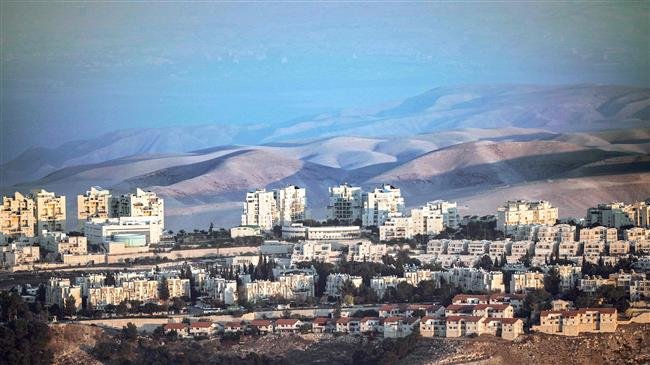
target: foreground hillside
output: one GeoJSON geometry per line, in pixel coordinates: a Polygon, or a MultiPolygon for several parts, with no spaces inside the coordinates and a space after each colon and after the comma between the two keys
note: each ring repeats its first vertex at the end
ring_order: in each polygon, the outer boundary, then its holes
{"type": "Polygon", "coordinates": [[[379,339],[372,340],[364,337],[344,336],[339,337],[306,335],[268,336],[244,339],[238,343],[221,343],[216,340],[192,341],[168,341],[162,343],[141,339],[137,343],[116,345],[114,353],[100,350],[110,348],[111,336],[99,328],[81,325],[54,325],[50,347],[54,353],[54,364],[93,363],[125,363],[130,362],[167,364],[182,361],[199,364],[208,363],[231,364],[258,363],[283,364],[351,364],[358,363],[371,364],[375,363],[420,365],[431,364],[473,364],[490,365],[523,364],[590,364],[594,365],[617,364],[644,364],[650,362],[650,353],[646,350],[650,344],[650,325],[623,325],[613,334],[589,334],[577,337],[567,337],[538,334],[525,335],[513,343],[487,336],[471,339],[429,339],[421,338],[415,341],[402,341],[397,349],[382,343],[379,339]]]}

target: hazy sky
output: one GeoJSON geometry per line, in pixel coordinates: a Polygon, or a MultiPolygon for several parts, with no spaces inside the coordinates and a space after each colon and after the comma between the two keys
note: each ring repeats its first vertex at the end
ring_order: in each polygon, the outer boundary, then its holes
{"type": "Polygon", "coordinates": [[[1,2],[1,156],[4,161],[33,144],[56,146],[65,140],[83,138],[120,128],[217,123],[272,123],[342,107],[363,106],[404,98],[440,85],[490,83],[606,83],[649,86],[650,2],[573,3],[547,2],[514,4],[509,2],[405,3],[223,3],[29,3],[1,2]]]}

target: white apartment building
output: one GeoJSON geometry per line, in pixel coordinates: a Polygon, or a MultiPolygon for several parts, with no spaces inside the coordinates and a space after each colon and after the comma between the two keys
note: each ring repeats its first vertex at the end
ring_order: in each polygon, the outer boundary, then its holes
{"type": "Polygon", "coordinates": [[[141,190],[143,189],[136,188],[135,193],[127,194],[119,196],[111,197],[110,201],[111,203],[111,217],[139,217],[158,218],[159,224],[161,228],[164,227],[164,200],[156,195],[154,192],[141,190]]]}
{"type": "Polygon", "coordinates": [[[306,218],[306,189],[297,187],[298,186],[290,185],[283,188],[277,189],[273,191],[274,198],[276,202],[278,224],[282,226],[289,225],[293,222],[303,220],[306,218]]]}
{"type": "Polygon", "coordinates": [[[82,303],[81,287],[71,285],[70,279],[54,278],[50,278],[46,286],[46,303],[49,305],[57,305],[63,309],[65,305],[65,301],[70,297],[74,298],[76,308],[80,310],[82,303]]]}
{"type": "Polygon", "coordinates": [[[110,191],[95,186],[90,188],[85,194],[77,196],[77,217],[80,227],[83,228],[83,222],[92,218],[101,218],[105,219],[110,217],[110,213],[111,195],[110,191]]]}
{"type": "Polygon", "coordinates": [[[0,233],[6,236],[16,237],[20,236],[33,237],[35,233],[36,224],[35,203],[30,197],[26,197],[19,192],[15,192],[13,197],[3,196],[2,205],[0,212],[0,233]]]}
{"type": "Polygon", "coordinates": [[[329,263],[336,263],[340,258],[340,252],[333,250],[332,243],[320,241],[304,241],[306,242],[301,242],[294,245],[294,250],[291,259],[292,264],[304,261],[310,261],[314,260],[329,263]]]}
{"type": "Polygon", "coordinates": [[[369,241],[365,241],[348,245],[348,254],[347,261],[364,262],[382,262],[382,257],[387,254],[387,246],[384,244],[374,244],[369,241]]]}
{"type": "Polygon", "coordinates": [[[326,280],[326,285],[324,293],[329,296],[336,297],[341,297],[342,294],[341,291],[345,282],[350,281],[354,287],[359,287],[362,285],[363,281],[362,277],[358,276],[352,276],[347,274],[337,273],[329,274],[326,280]]]}
{"type": "Polygon", "coordinates": [[[426,252],[433,255],[437,256],[445,254],[447,254],[449,240],[444,239],[442,240],[431,240],[427,243],[427,247],[426,252]]]}
{"type": "Polygon", "coordinates": [[[39,261],[40,259],[40,247],[30,244],[25,244],[21,242],[15,242],[5,246],[0,246],[0,257],[2,265],[6,267],[12,267],[20,265],[29,265],[39,261]]]}
{"type": "Polygon", "coordinates": [[[262,234],[261,229],[257,226],[237,226],[239,227],[234,227],[230,229],[230,234],[231,238],[252,237],[257,236],[261,236],[262,234]]]}
{"type": "Polygon", "coordinates": [[[379,226],[379,237],[380,241],[385,241],[405,239],[411,239],[414,235],[412,221],[411,217],[390,217],[385,221],[383,225],[379,226]]]}
{"type": "Polygon", "coordinates": [[[213,299],[220,301],[227,305],[231,305],[237,302],[238,296],[237,285],[237,281],[233,280],[227,280],[223,278],[217,277],[207,277],[206,280],[205,291],[210,294],[213,299]]]}
{"type": "Polygon", "coordinates": [[[546,201],[532,201],[519,200],[515,201],[507,201],[504,206],[497,208],[497,229],[507,234],[513,234],[518,225],[527,225],[536,224],[552,226],[556,223],[558,216],[558,209],[546,201]]]}
{"type": "Polygon", "coordinates": [[[372,192],[363,193],[362,198],[363,203],[362,222],[363,226],[380,226],[384,224],[388,218],[395,216],[400,216],[404,208],[404,201],[400,189],[385,183],[382,187],[375,188],[372,192]]]}
{"type": "Polygon", "coordinates": [[[42,189],[31,192],[35,202],[36,224],[37,224],[36,233],[37,235],[41,235],[43,231],[65,231],[66,227],[66,200],[65,196],[57,196],[55,193],[46,191],[42,189]]]}
{"type": "Polygon", "coordinates": [[[531,227],[531,237],[528,238],[538,242],[556,242],[575,241],[576,227],[566,224],[559,224],[554,226],[536,225],[531,227]]]}
{"type": "Polygon", "coordinates": [[[616,256],[620,256],[627,255],[630,253],[631,249],[631,243],[628,241],[621,240],[623,241],[617,241],[609,243],[609,255],[616,256]]]}
{"type": "Polygon", "coordinates": [[[96,218],[84,223],[84,231],[89,244],[96,244],[103,245],[111,241],[114,235],[123,234],[140,234],[145,236],[148,244],[155,244],[159,242],[163,231],[162,222],[159,217],[122,217],[105,219],[96,218]]]}
{"type": "Polygon", "coordinates": [[[590,228],[584,228],[580,230],[579,241],[585,243],[589,243],[602,241],[607,243],[617,241],[617,232],[618,232],[616,228],[610,228],[602,226],[590,228]]]}
{"type": "Polygon", "coordinates": [[[517,272],[512,275],[510,282],[510,293],[525,293],[530,290],[540,289],[544,289],[544,274],[536,272],[517,272]]]}
{"type": "Polygon", "coordinates": [[[278,220],[278,214],[275,197],[272,191],[267,192],[265,189],[259,189],[247,193],[242,216],[241,217],[241,226],[258,226],[263,230],[270,231],[278,220]]]}
{"type": "Polygon", "coordinates": [[[478,256],[480,257],[488,253],[488,252],[490,245],[490,241],[484,240],[480,241],[469,241],[467,245],[467,250],[468,254],[474,256],[478,256]]]}
{"type": "Polygon", "coordinates": [[[581,268],[580,266],[564,265],[558,265],[555,267],[560,277],[560,282],[559,287],[562,292],[566,292],[571,290],[577,286],[582,276],[581,268]]]}
{"type": "Polygon", "coordinates": [[[276,281],[284,283],[290,287],[296,299],[305,301],[308,298],[313,298],[315,294],[315,279],[314,275],[308,273],[300,272],[286,272],[281,275],[276,277],[276,281]]]}
{"type": "Polygon", "coordinates": [[[347,184],[344,184],[337,187],[329,187],[329,201],[327,209],[328,212],[327,219],[335,219],[344,224],[352,224],[356,221],[362,219],[363,206],[362,197],[362,191],[360,187],[353,187],[347,184]]]}
{"type": "Polygon", "coordinates": [[[406,282],[407,279],[399,277],[393,275],[391,276],[378,276],[371,278],[370,288],[374,290],[377,294],[379,298],[383,298],[384,294],[388,288],[394,288],[401,282],[406,282]]]}
{"type": "Polygon", "coordinates": [[[580,251],[581,247],[581,243],[574,241],[564,241],[559,243],[558,250],[558,254],[560,258],[566,259],[569,257],[577,256],[580,251]]]}
{"type": "Polygon", "coordinates": [[[535,248],[535,243],[529,240],[527,241],[517,241],[513,242],[511,248],[511,252],[507,259],[509,263],[514,263],[520,261],[524,257],[528,255],[533,256],[535,248]]]}
{"type": "Polygon", "coordinates": [[[510,255],[512,246],[513,243],[509,240],[502,240],[500,241],[489,241],[489,250],[488,252],[491,259],[493,260],[497,257],[500,261],[502,257],[510,255]]]}
{"type": "Polygon", "coordinates": [[[505,292],[505,289],[503,279],[503,273],[500,271],[492,271],[492,272],[481,269],[470,268],[466,267],[454,267],[445,272],[446,276],[445,278],[446,282],[455,287],[457,287],[466,292],[471,291],[488,293],[493,292],[505,292]]]}

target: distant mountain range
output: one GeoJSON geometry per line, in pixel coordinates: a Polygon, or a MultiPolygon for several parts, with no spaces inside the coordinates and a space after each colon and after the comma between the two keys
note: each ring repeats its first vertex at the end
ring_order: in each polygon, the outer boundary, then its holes
{"type": "MultiPolygon", "coordinates": [[[[303,118],[274,126],[205,126],[117,131],[91,140],[69,142],[56,148],[33,148],[0,167],[0,182],[4,193],[38,187],[73,196],[95,184],[121,192],[137,186],[154,190],[166,199],[169,226],[173,229],[207,226],[210,221],[223,226],[236,224],[244,191],[258,187],[271,188],[291,183],[307,187],[313,217],[323,218],[328,186],[348,182],[368,188],[384,182],[394,183],[402,189],[409,205],[415,205],[431,199],[442,198],[458,200],[467,212],[490,213],[504,200],[514,198],[546,198],[559,205],[562,215],[583,215],[585,208],[599,201],[642,199],[650,197],[650,90],[618,86],[574,85],[570,86],[477,86],[438,88],[388,107],[362,110],[349,110],[303,118]]],[[[75,199],[69,199],[73,213],[75,199]]]]}

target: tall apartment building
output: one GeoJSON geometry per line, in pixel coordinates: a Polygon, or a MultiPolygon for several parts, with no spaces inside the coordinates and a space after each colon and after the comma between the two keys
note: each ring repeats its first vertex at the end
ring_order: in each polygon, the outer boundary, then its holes
{"type": "Polygon", "coordinates": [[[35,205],[32,199],[24,196],[16,191],[13,197],[3,196],[2,205],[0,211],[0,231],[3,235],[15,237],[21,236],[33,237],[35,234],[35,205]]]}
{"type": "Polygon", "coordinates": [[[409,239],[413,237],[414,233],[412,221],[412,217],[392,217],[387,220],[379,228],[379,237],[380,241],[388,241],[396,239],[409,239]]]}
{"type": "Polygon", "coordinates": [[[241,226],[257,226],[264,230],[271,230],[277,221],[278,220],[276,202],[273,191],[268,192],[264,189],[259,189],[247,193],[243,212],[241,218],[241,226]]]}
{"type": "Polygon", "coordinates": [[[35,202],[36,224],[36,234],[41,235],[44,230],[51,231],[65,231],[66,225],[66,200],[65,196],[57,196],[55,193],[46,191],[42,189],[31,192],[35,202]]]}
{"type": "Polygon", "coordinates": [[[103,218],[105,219],[110,217],[111,198],[111,194],[109,190],[102,189],[101,187],[91,187],[85,194],[77,196],[77,217],[79,226],[83,227],[84,221],[94,218],[103,218]]]}
{"type": "Polygon", "coordinates": [[[646,201],[642,201],[636,202],[632,204],[633,217],[634,225],[640,227],[650,228],[650,200],[646,201]]]}
{"type": "Polygon", "coordinates": [[[618,228],[626,226],[634,225],[634,206],[619,202],[616,202],[608,204],[600,204],[596,207],[588,208],[585,221],[587,225],[592,225],[597,224],[602,226],[618,228]]]}
{"type": "Polygon", "coordinates": [[[362,219],[363,206],[362,197],[362,191],[360,187],[353,187],[347,184],[344,184],[337,187],[329,187],[329,201],[327,209],[328,211],[327,219],[336,219],[343,224],[353,224],[358,219],[362,219]]]}
{"type": "Polygon", "coordinates": [[[117,218],[120,217],[158,217],[160,224],[164,228],[164,200],[156,195],[154,192],[141,190],[143,189],[136,188],[135,193],[120,195],[121,196],[112,197],[110,201],[111,217],[117,218]]]}
{"type": "Polygon", "coordinates": [[[400,216],[404,206],[404,199],[401,195],[400,189],[385,183],[382,187],[375,188],[372,192],[367,192],[362,195],[363,206],[362,219],[363,226],[382,226],[387,219],[394,216],[400,216]]]}
{"type": "Polygon", "coordinates": [[[275,201],[278,212],[278,224],[282,226],[289,225],[293,222],[303,220],[306,218],[306,189],[297,187],[298,186],[290,185],[283,188],[277,189],[273,191],[275,201]]]}
{"type": "Polygon", "coordinates": [[[531,201],[520,200],[516,201],[507,201],[504,206],[497,208],[497,229],[507,234],[512,234],[518,225],[529,225],[533,224],[552,225],[556,223],[558,216],[558,209],[546,201],[531,201]]]}

